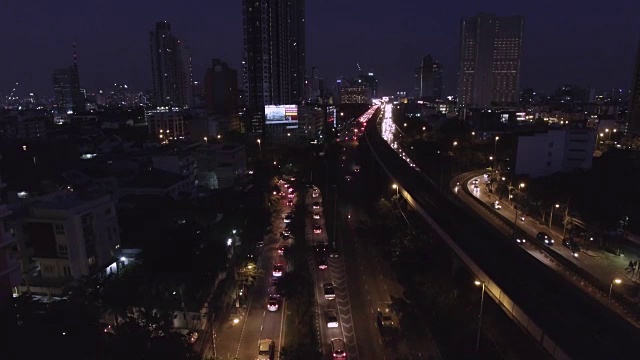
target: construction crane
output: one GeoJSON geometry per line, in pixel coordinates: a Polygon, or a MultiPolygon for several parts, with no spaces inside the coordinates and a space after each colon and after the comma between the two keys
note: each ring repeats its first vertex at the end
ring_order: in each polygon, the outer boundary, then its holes
{"type": "Polygon", "coordinates": [[[13,97],[14,94],[19,84],[19,82],[16,82],[13,89],[12,88],[11,92],[7,98],[7,105],[10,102],[13,97]]]}

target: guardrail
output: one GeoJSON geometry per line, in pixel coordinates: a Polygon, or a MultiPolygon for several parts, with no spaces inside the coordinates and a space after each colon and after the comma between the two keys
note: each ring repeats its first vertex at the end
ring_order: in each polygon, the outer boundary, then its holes
{"type": "MultiPolygon", "coordinates": [[[[552,339],[516,304],[512,301],[506,293],[494,282],[489,277],[451,238],[419,204],[414,199],[405,187],[401,187],[401,193],[411,207],[412,206],[426,220],[429,225],[454,252],[477,278],[485,283],[485,290],[489,295],[503,310],[506,314],[534,338],[554,359],[563,360],[571,359],[557,343],[552,339]]],[[[393,174],[386,167],[378,155],[365,131],[365,138],[373,155],[378,163],[389,177],[395,181],[393,174]]]]}

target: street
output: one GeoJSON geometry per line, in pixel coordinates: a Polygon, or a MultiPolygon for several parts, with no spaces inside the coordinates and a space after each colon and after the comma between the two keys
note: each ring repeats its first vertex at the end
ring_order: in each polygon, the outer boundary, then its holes
{"type": "MultiPolygon", "coordinates": [[[[279,258],[277,248],[284,242],[279,235],[285,227],[284,219],[285,215],[290,209],[287,205],[287,196],[275,195],[280,197],[277,210],[272,219],[272,233],[265,237],[264,245],[260,251],[256,264],[260,271],[248,297],[247,304],[239,309],[239,316],[232,316],[221,330],[216,342],[216,355],[221,357],[230,356],[242,360],[255,359],[258,353],[258,342],[262,339],[271,339],[275,342],[274,358],[277,358],[284,340],[285,330],[283,326],[286,314],[286,300],[282,299],[277,311],[268,311],[267,306],[268,296],[274,294],[272,282],[273,265],[279,258]],[[239,319],[238,323],[234,323],[234,319],[239,319]]],[[[287,194],[287,190],[281,183],[280,188],[283,194],[287,194]]],[[[292,200],[297,201],[298,195],[292,200]]]]}

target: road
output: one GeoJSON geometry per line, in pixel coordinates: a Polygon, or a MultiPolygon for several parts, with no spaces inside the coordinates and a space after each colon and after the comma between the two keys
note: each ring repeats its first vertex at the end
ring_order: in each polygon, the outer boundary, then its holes
{"type": "MultiPolygon", "coordinates": [[[[272,233],[265,237],[263,249],[259,253],[257,265],[262,274],[257,279],[250,291],[246,307],[240,310],[240,316],[232,316],[230,320],[221,330],[216,342],[216,355],[223,357],[228,356],[235,357],[239,360],[252,360],[256,358],[258,351],[258,342],[262,339],[272,339],[275,343],[274,355],[276,359],[284,340],[285,330],[283,326],[286,314],[286,299],[282,300],[277,311],[268,311],[266,304],[269,295],[273,293],[272,276],[273,264],[281,257],[277,253],[277,247],[284,243],[279,235],[285,227],[284,216],[291,208],[286,205],[286,196],[282,196],[277,209],[272,220],[272,233]],[[238,318],[239,322],[234,325],[233,318],[238,318]]],[[[281,184],[281,191],[287,191],[281,184]]],[[[299,201],[297,194],[293,201],[299,201]]]]}
{"type": "MultiPolygon", "coordinates": [[[[553,246],[547,247],[547,251],[551,251],[592,275],[594,281],[599,282],[603,287],[607,288],[614,278],[623,279],[623,284],[617,286],[613,289],[616,293],[623,285],[631,291],[637,288],[625,270],[629,259],[601,251],[587,250],[583,248],[574,253],[562,244],[562,230],[550,231],[548,227],[541,225],[537,222],[525,216],[525,220],[513,221],[516,217],[516,210],[507,202],[502,201],[488,191],[486,187],[487,180],[481,175],[476,175],[481,171],[458,175],[450,184],[451,190],[457,194],[460,199],[495,227],[506,233],[510,233],[513,225],[506,226],[503,220],[507,219],[511,224],[517,223],[518,229],[533,239],[540,232],[548,232],[555,241],[553,246]],[[485,207],[478,203],[472,196],[487,204],[492,204],[497,200],[501,205],[501,209],[497,210],[485,207]],[[459,183],[467,188],[456,188],[455,183],[459,183]],[[474,181],[478,182],[478,188],[474,188],[474,181]]],[[[526,251],[560,273],[585,291],[591,296],[604,303],[608,303],[608,294],[606,290],[597,289],[574,273],[564,265],[556,261],[538,246],[534,245],[531,241],[523,247],[526,251]]],[[[616,302],[614,297],[610,305],[621,316],[638,326],[633,316],[620,304],[616,302]]],[[[518,216],[523,216],[520,211],[518,216]]]]}
{"type": "MultiPolygon", "coordinates": [[[[328,268],[321,269],[313,253],[316,250],[311,250],[309,256],[310,267],[314,278],[315,290],[317,305],[317,322],[323,356],[327,359],[332,359],[331,340],[337,338],[343,340],[346,346],[347,354],[350,359],[358,359],[358,351],[353,320],[351,312],[351,301],[349,295],[349,289],[344,268],[344,261],[342,256],[330,256],[326,257],[328,268]],[[328,328],[325,315],[330,309],[338,314],[338,327],[328,328]],[[323,284],[332,283],[335,290],[335,299],[325,299],[323,284]]],[[[322,200],[322,194],[318,188],[308,190],[305,201],[308,205],[308,212],[305,229],[308,243],[313,245],[328,244],[325,220],[324,204],[322,200]],[[314,214],[320,215],[320,219],[314,219],[314,214]],[[322,231],[319,234],[313,231],[318,228],[322,231]],[[318,208],[314,208],[314,203],[320,204],[318,208]]],[[[337,255],[339,251],[329,250],[330,254],[337,255]]]]}
{"type": "Polygon", "coordinates": [[[346,142],[344,146],[341,171],[338,201],[339,215],[337,219],[337,237],[347,261],[347,277],[351,285],[350,289],[354,303],[362,304],[353,313],[358,332],[358,341],[363,359],[367,350],[367,359],[379,359],[392,360],[429,358],[440,359],[438,350],[430,336],[415,343],[407,343],[400,328],[400,336],[394,339],[383,339],[376,320],[378,309],[384,309],[395,298],[403,298],[404,289],[397,280],[389,263],[381,258],[379,250],[365,238],[359,236],[354,229],[360,221],[368,222],[368,216],[357,198],[365,196],[360,189],[367,188],[360,184],[368,179],[361,179],[353,165],[362,163],[354,147],[356,142],[346,142]],[[346,176],[350,176],[351,180],[346,180],[346,176]]]}
{"type": "Polygon", "coordinates": [[[434,182],[397,154],[389,144],[392,139],[383,139],[376,122],[372,121],[367,124],[366,133],[367,140],[389,172],[393,174],[396,181],[429,215],[448,236],[505,291],[510,298],[516,303],[571,357],[577,359],[601,358],[606,359],[628,359],[637,357],[638,351],[636,344],[640,342],[640,333],[637,328],[620,318],[599,302],[585,295],[582,291],[524,252],[511,241],[456,201],[454,196],[442,192],[434,182]]]}

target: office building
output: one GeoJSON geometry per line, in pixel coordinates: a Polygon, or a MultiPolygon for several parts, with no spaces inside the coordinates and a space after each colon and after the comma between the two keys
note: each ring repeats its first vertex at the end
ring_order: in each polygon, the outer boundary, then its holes
{"type": "Polygon", "coordinates": [[[526,175],[534,178],[551,175],[556,173],[586,170],[591,168],[596,142],[596,130],[588,128],[572,128],[568,129],[558,129],[519,135],[517,139],[516,152],[514,168],[517,175],[526,175]]]}
{"type": "Polygon", "coordinates": [[[82,92],[80,88],[78,67],[77,63],[75,63],[68,67],[55,69],[53,72],[54,99],[56,108],[58,113],[67,114],[76,113],[84,111],[84,104],[85,100],[82,92]]]}
{"type": "Polygon", "coordinates": [[[367,87],[369,91],[369,97],[372,98],[377,98],[378,94],[378,81],[373,72],[370,72],[366,74],[360,74],[358,77],[358,83],[363,85],[367,87]]]}
{"type": "Polygon", "coordinates": [[[147,124],[149,132],[152,136],[162,143],[167,143],[176,140],[182,140],[189,139],[190,131],[189,121],[186,112],[179,108],[158,108],[158,109],[145,112],[145,120],[147,124]]]}
{"type": "Polygon", "coordinates": [[[229,67],[227,63],[219,59],[212,59],[212,66],[207,71],[205,77],[204,84],[205,102],[207,111],[213,115],[226,116],[230,116],[237,113],[238,109],[238,96],[237,71],[229,67]]]}
{"type": "Polygon", "coordinates": [[[640,132],[640,43],[639,43],[637,55],[630,94],[630,98],[628,114],[628,129],[633,132],[640,132]]]}
{"type": "Polygon", "coordinates": [[[371,104],[370,88],[363,84],[346,85],[343,81],[343,84],[340,88],[340,104],[371,104]]]}
{"type": "Polygon", "coordinates": [[[305,0],[242,0],[244,49],[243,60],[243,87],[249,131],[254,133],[262,131],[262,118],[264,114],[264,105],[282,105],[299,103],[304,96],[305,66],[305,0]]]}
{"type": "Polygon", "coordinates": [[[438,62],[433,60],[430,54],[423,58],[420,66],[416,69],[415,82],[416,83],[415,96],[420,99],[432,101],[437,100],[441,100],[443,95],[443,74],[442,65],[438,62]]]}
{"type": "Polygon", "coordinates": [[[520,16],[511,16],[505,17],[482,13],[474,17],[462,19],[460,25],[460,62],[459,73],[458,106],[485,107],[495,104],[517,104],[519,97],[521,51],[524,23],[524,18],[520,16]]]}
{"type": "Polygon", "coordinates": [[[177,39],[171,32],[171,26],[168,22],[164,21],[156,23],[155,30],[150,32],[149,40],[151,57],[154,103],[157,107],[175,107],[188,108],[192,107],[193,101],[193,91],[192,70],[190,50],[184,42],[177,39]]]}
{"type": "Polygon", "coordinates": [[[247,166],[246,150],[244,145],[236,144],[206,144],[195,149],[194,156],[197,162],[197,182],[198,186],[210,189],[227,188],[233,186],[238,177],[246,172],[247,166]]]}

